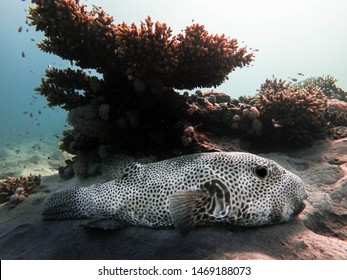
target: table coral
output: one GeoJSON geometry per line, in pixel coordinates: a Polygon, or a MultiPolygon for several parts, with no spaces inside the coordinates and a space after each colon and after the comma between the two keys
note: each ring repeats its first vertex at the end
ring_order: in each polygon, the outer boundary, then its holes
{"type": "MultiPolygon", "coordinates": [[[[76,0],[31,0],[35,5],[29,9],[30,24],[35,26],[37,31],[44,31],[45,39],[37,45],[43,51],[55,54],[72,62],[81,69],[47,69],[46,75],[37,91],[48,99],[48,106],[60,106],[69,112],[68,119],[74,130],[66,134],[60,145],[64,150],[72,152],[78,157],[87,152],[87,148],[82,149],[85,143],[90,143],[88,154],[98,154],[99,146],[106,146],[110,151],[158,153],[165,151],[183,153],[204,149],[207,138],[197,128],[201,120],[190,117],[196,107],[187,103],[187,96],[181,95],[174,89],[192,89],[198,87],[210,87],[219,85],[226,79],[228,74],[236,69],[250,64],[253,59],[253,53],[248,53],[245,47],[239,47],[237,39],[231,39],[224,35],[210,35],[202,24],[194,24],[186,27],[183,33],[175,35],[167,24],[153,21],[149,16],[141,24],[114,23],[113,18],[99,7],[93,6],[91,10],[76,0]],[[85,69],[95,69],[98,77],[89,75],[85,69]],[[187,136],[186,127],[194,127],[194,134],[187,136]],[[77,138],[89,140],[80,142],[77,138]]],[[[213,103],[204,100],[209,111],[213,109],[213,103]]]]}
{"type": "Polygon", "coordinates": [[[76,0],[31,0],[37,5],[29,10],[32,25],[36,25],[36,30],[44,31],[46,38],[37,45],[44,51],[56,54],[65,59],[75,61],[76,65],[85,68],[93,68],[110,79],[114,73],[120,73],[148,85],[160,79],[167,87],[191,89],[197,87],[208,87],[220,85],[235,68],[247,65],[253,60],[253,53],[247,53],[246,48],[240,48],[236,39],[229,39],[224,35],[212,35],[207,32],[203,25],[196,24],[186,27],[185,33],[172,36],[172,31],[165,23],[153,22],[149,16],[138,28],[133,22],[130,26],[125,23],[113,24],[113,18],[105,13],[100,7],[93,7],[92,11],[87,11],[86,5],[80,5],[76,0]]]}

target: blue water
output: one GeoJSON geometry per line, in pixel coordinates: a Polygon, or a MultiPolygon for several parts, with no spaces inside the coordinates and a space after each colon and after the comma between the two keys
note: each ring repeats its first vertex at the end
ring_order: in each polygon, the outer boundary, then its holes
{"type": "Polygon", "coordinates": [[[20,0],[2,0],[1,5],[2,6],[0,20],[1,29],[0,30],[1,43],[0,62],[0,77],[1,81],[0,96],[1,100],[0,105],[0,130],[1,140],[5,140],[9,139],[12,141],[19,137],[39,137],[43,136],[48,137],[63,130],[65,124],[66,112],[58,108],[51,109],[46,107],[46,100],[33,91],[39,85],[45,70],[48,65],[52,65],[66,67],[67,63],[55,56],[44,53],[37,48],[36,43],[43,38],[43,33],[35,32],[33,27],[29,27],[25,23],[29,1],[24,2],[20,0]],[[19,26],[22,26],[22,32],[18,32],[19,26]],[[23,52],[26,57],[21,57],[23,52]],[[31,41],[33,38],[35,42],[31,41]]]}
{"type": "MultiPolygon", "coordinates": [[[[247,94],[254,95],[262,82],[273,75],[279,78],[297,77],[295,73],[302,72],[306,77],[330,74],[339,80],[338,85],[347,89],[347,19],[347,2],[342,0],[318,1],[248,1],[180,1],[142,1],[138,0],[126,1],[79,1],[102,6],[110,14],[114,16],[115,22],[139,23],[150,14],[153,20],[166,21],[176,34],[193,22],[203,23],[210,33],[224,33],[238,39],[241,45],[259,49],[252,67],[239,69],[229,75],[229,80],[218,88],[234,97],[247,94]]],[[[38,86],[46,68],[50,65],[60,68],[67,68],[71,64],[56,56],[41,52],[35,44],[43,38],[43,34],[26,25],[25,21],[30,0],[2,0],[0,12],[0,38],[1,36],[0,55],[0,129],[1,141],[17,141],[32,137],[54,137],[66,128],[66,112],[58,108],[47,108],[46,100],[34,92],[34,88],[38,86]],[[23,28],[22,32],[18,32],[19,26],[23,28]],[[21,57],[23,51],[26,57],[21,57]]]]}

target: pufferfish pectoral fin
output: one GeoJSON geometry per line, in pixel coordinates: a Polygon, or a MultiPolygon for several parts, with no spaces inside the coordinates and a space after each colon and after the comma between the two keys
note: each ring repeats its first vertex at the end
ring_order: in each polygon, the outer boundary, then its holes
{"type": "Polygon", "coordinates": [[[175,193],[169,197],[169,208],[172,221],[176,229],[178,229],[183,235],[187,233],[196,226],[201,219],[203,215],[201,214],[205,209],[203,206],[209,198],[208,193],[198,190],[192,191],[179,191],[175,193]]]}

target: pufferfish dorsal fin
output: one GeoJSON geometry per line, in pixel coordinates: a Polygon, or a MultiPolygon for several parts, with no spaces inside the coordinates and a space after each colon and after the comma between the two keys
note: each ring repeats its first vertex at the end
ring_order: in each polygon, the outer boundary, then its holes
{"type": "Polygon", "coordinates": [[[112,154],[114,155],[109,155],[104,158],[101,164],[101,169],[102,177],[104,181],[108,181],[118,179],[126,178],[129,174],[129,170],[134,168],[138,163],[135,160],[135,159],[130,156],[123,154],[112,154]]]}
{"type": "Polygon", "coordinates": [[[209,193],[199,190],[189,190],[187,191],[179,191],[175,193],[169,197],[169,207],[170,213],[174,227],[180,231],[182,235],[184,235],[194,228],[203,216],[198,214],[204,211],[204,205],[208,202],[209,198],[209,193]]]}

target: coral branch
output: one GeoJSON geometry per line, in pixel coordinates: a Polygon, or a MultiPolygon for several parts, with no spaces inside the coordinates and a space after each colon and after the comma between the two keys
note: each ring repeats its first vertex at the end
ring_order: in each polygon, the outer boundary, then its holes
{"type": "Polygon", "coordinates": [[[179,71],[175,75],[175,82],[174,87],[182,89],[186,88],[191,89],[195,87],[210,87],[220,85],[227,77],[230,72],[234,71],[236,67],[242,67],[249,64],[252,60],[253,54],[246,54],[246,48],[238,48],[238,44],[236,39],[227,39],[224,34],[220,36],[218,35],[209,35],[203,25],[195,24],[186,28],[185,35],[178,34],[178,66],[179,71]]]}
{"type": "Polygon", "coordinates": [[[78,1],[70,0],[32,0],[37,5],[29,11],[32,25],[36,25],[36,29],[44,31],[46,39],[37,44],[44,51],[56,54],[63,58],[76,61],[76,65],[85,68],[95,68],[102,74],[120,73],[124,75],[132,75],[140,80],[145,86],[160,80],[164,86],[170,87],[191,89],[197,87],[220,85],[235,68],[245,66],[253,60],[253,54],[247,54],[245,48],[239,48],[236,39],[229,39],[222,35],[209,35],[203,25],[195,24],[186,28],[185,33],[172,36],[172,31],[165,23],[153,22],[149,16],[138,28],[134,23],[129,26],[125,23],[113,25],[113,18],[109,16],[100,8],[95,7],[89,12],[84,5],[79,5],[78,1]]]}
{"type": "Polygon", "coordinates": [[[47,79],[42,81],[41,86],[36,89],[39,93],[47,98],[49,106],[61,106],[65,109],[71,110],[86,103],[96,96],[96,92],[100,89],[101,81],[94,77],[89,77],[87,74],[80,70],[73,70],[69,68],[65,70],[61,70],[54,68],[46,70],[47,79]],[[83,91],[83,94],[80,92],[83,91]]]}
{"type": "Polygon", "coordinates": [[[258,95],[258,101],[256,104],[261,114],[261,120],[264,126],[264,136],[268,142],[279,143],[280,141],[292,143],[300,145],[311,144],[313,140],[321,137],[326,131],[328,122],[325,118],[327,110],[327,99],[323,92],[318,88],[308,85],[302,88],[291,86],[281,80],[277,81],[276,79],[272,81],[268,80],[262,85],[258,95]]]}
{"type": "Polygon", "coordinates": [[[115,56],[114,51],[116,47],[115,33],[114,30],[115,26],[112,24],[113,18],[107,15],[104,11],[99,8],[95,7],[89,13],[86,9],[86,5],[79,5],[78,1],[70,0],[31,0],[37,6],[29,9],[31,24],[36,26],[36,30],[44,31],[46,39],[38,44],[39,48],[46,52],[53,53],[65,59],[71,60],[75,60],[77,65],[83,68],[93,68],[97,69],[111,67],[115,56]]]}

